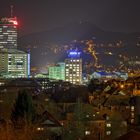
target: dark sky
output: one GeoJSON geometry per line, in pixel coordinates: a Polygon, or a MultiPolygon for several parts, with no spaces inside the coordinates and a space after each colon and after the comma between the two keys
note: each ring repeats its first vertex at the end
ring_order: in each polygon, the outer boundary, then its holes
{"type": "Polygon", "coordinates": [[[102,29],[114,31],[129,32],[140,32],[140,0],[0,0],[0,17],[3,17],[10,16],[10,5],[12,4],[15,6],[14,11],[14,16],[15,14],[18,18],[20,25],[20,30],[19,30],[21,35],[44,30],[48,30],[52,29],[56,27],[63,26],[68,23],[78,21],[88,21],[93,23],[102,28],[102,29]]]}

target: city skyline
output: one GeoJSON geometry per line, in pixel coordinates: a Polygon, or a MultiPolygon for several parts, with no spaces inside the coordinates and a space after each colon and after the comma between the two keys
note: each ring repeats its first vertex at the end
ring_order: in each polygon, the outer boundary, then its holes
{"type": "Polygon", "coordinates": [[[140,139],[140,52],[140,21],[139,16],[140,10],[139,6],[140,2],[135,0],[133,2],[129,1],[115,0],[68,0],[53,0],[31,1],[21,0],[1,0],[0,25],[0,138],[3,140],[64,140],[114,140],[125,139],[129,140],[140,139]]]}

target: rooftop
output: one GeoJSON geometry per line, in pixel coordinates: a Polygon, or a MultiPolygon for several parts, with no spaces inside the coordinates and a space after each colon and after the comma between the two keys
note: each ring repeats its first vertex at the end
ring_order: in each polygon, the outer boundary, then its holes
{"type": "Polygon", "coordinates": [[[16,49],[0,49],[0,53],[4,53],[13,54],[26,54],[26,52],[16,49]]]}
{"type": "Polygon", "coordinates": [[[130,131],[122,136],[121,136],[115,140],[140,140],[140,132],[133,130],[130,131]]]}

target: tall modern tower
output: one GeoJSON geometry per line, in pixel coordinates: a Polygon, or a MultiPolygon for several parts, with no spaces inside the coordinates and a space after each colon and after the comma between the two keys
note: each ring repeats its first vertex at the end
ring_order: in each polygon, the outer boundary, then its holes
{"type": "Polygon", "coordinates": [[[75,51],[71,51],[69,52],[68,53],[68,57],[69,58],[65,59],[65,80],[74,84],[77,84],[78,85],[82,83],[82,60],[80,56],[81,56],[81,52],[75,51]]]}
{"type": "Polygon", "coordinates": [[[13,17],[13,6],[11,6],[11,17],[9,18],[2,18],[0,21],[0,77],[7,78],[26,78],[30,77],[30,54],[29,52],[25,52],[17,49],[17,27],[18,23],[16,17],[13,17]]]}
{"type": "Polygon", "coordinates": [[[18,26],[17,18],[15,17],[13,17],[13,6],[11,6],[11,17],[9,18],[2,18],[0,21],[0,48],[12,49],[16,49],[17,47],[17,24],[18,26]]]}

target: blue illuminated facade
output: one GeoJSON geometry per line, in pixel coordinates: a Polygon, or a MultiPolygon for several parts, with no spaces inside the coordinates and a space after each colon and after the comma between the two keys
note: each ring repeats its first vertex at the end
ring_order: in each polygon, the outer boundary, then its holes
{"type": "Polygon", "coordinates": [[[27,60],[28,60],[27,66],[28,64],[27,68],[28,66],[28,71],[27,69],[28,73],[27,71],[28,75],[28,79],[30,76],[30,53],[28,53],[27,58],[28,56],[27,60]]]}
{"type": "Polygon", "coordinates": [[[77,51],[68,51],[68,57],[71,58],[80,58],[81,56],[81,52],[77,51]]]}

